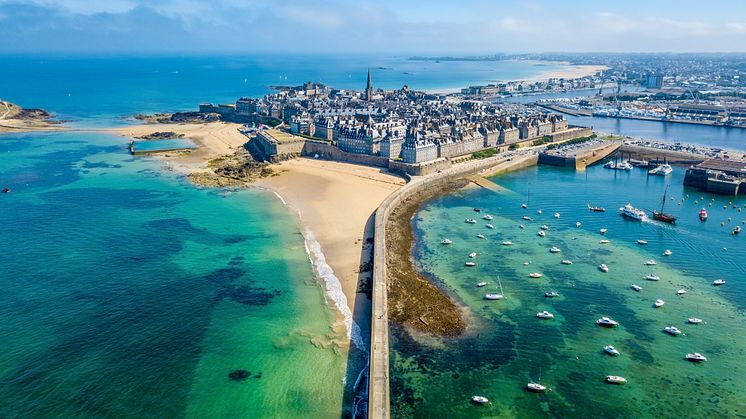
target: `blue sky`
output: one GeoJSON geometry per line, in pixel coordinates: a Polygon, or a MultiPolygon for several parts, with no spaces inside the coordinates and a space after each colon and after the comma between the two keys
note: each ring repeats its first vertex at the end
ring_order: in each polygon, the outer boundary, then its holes
{"type": "Polygon", "coordinates": [[[674,51],[746,51],[746,0],[740,0],[591,0],[428,0],[381,0],[377,1],[305,0],[270,1],[266,0],[0,0],[0,52],[31,52],[54,51],[110,52],[213,51],[238,52],[266,51],[311,52],[466,53],[577,51],[633,51],[637,52],[674,51]]]}

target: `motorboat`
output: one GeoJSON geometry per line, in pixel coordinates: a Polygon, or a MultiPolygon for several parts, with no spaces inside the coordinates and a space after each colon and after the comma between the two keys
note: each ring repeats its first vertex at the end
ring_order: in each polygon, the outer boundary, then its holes
{"type": "Polygon", "coordinates": [[[629,218],[636,221],[643,221],[647,219],[647,216],[643,210],[638,209],[634,207],[629,203],[620,209],[620,214],[625,217],[629,218]]]}
{"type": "Polygon", "coordinates": [[[679,289],[676,294],[679,296],[683,295],[687,293],[687,290],[683,289],[679,289]]]}
{"type": "Polygon", "coordinates": [[[606,244],[610,243],[610,240],[606,239],[603,239],[598,242],[601,244],[606,244]]]}
{"type": "Polygon", "coordinates": [[[615,321],[608,317],[601,317],[603,318],[596,320],[596,324],[603,327],[615,327],[619,325],[619,323],[615,321]]]}
{"type": "Polygon", "coordinates": [[[532,220],[531,217],[525,216],[523,216],[522,219],[527,221],[531,221],[532,220]]]}
{"type": "Polygon", "coordinates": [[[667,249],[663,253],[664,256],[670,256],[672,255],[672,251],[667,249]]]}
{"type": "Polygon", "coordinates": [[[605,377],[605,381],[608,383],[613,384],[626,384],[627,382],[626,378],[619,376],[610,375],[605,377]]]}
{"type": "Polygon", "coordinates": [[[703,222],[707,220],[708,216],[708,214],[705,208],[703,208],[699,211],[699,215],[698,215],[701,222],[703,222]]]}
{"type": "Polygon", "coordinates": [[[676,336],[681,335],[682,333],[677,327],[673,326],[667,326],[662,330],[667,333],[671,335],[676,336]]]}
{"type": "Polygon", "coordinates": [[[469,261],[464,263],[465,266],[470,267],[476,266],[476,263],[474,262],[469,261]]]}
{"type": "Polygon", "coordinates": [[[472,209],[476,212],[481,212],[481,209],[479,208],[474,208],[472,209]]]}
{"type": "Polygon", "coordinates": [[[600,264],[598,267],[599,270],[606,273],[607,272],[610,270],[606,264],[600,264]]]}
{"type": "Polygon", "coordinates": [[[588,207],[589,211],[596,212],[604,212],[606,211],[605,208],[597,206],[592,206],[588,205],[588,207]]]}
{"type": "Polygon", "coordinates": [[[514,243],[511,241],[503,241],[501,244],[504,246],[510,246],[514,243]]]}
{"type": "Polygon", "coordinates": [[[536,315],[537,318],[544,319],[553,319],[554,317],[555,316],[551,313],[545,310],[546,311],[538,312],[536,315]]]}
{"type": "Polygon", "coordinates": [[[527,266],[531,263],[527,261],[526,261],[522,264],[525,266],[527,266]]]}
{"type": "Polygon", "coordinates": [[[637,243],[641,245],[647,245],[648,243],[648,241],[646,240],[641,239],[637,240],[637,243]]]}
{"type": "Polygon", "coordinates": [[[639,292],[643,289],[641,286],[634,284],[630,286],[632,287],[631,288],[636,291],[639,292]]]}
{"type": "Polygon", "coordinates": [[[11,189],[7,187],[6,187],[2,189],[2,193],[10,193],[11,191],[11,189]]]}
{"type": "Polygon", "coordinates": [[[531,278],[541,278],[543,275],[541,273],[535,272],[533,272],[529,274],[530,279],[531,278]]]}
{"type": "Polygon", "coordinates": [[[604,347],[604,352],[612,356],[618,356],[621,354],[620,353],[615,347],[611,345],[608,345],[604,347]]]}
{"type": "Polygon", "coordinates": [[[690,318],[688,318],[688,323],[693,324],[701,324],[703,321],[704,320],[694,317],[690,318]]]}
{"type": "Polygon", "coordinates": [[[467,218],[465,219],[465,223],[471,224],[475,224],[476,222],[476,220],[475,219],[467,218]]]}
{"type": "Polygon", "coordinates": [[[480,288],[485,286],[489,283],[485,281],[481,281],[483,282],[478,282],[476,285],[476,287],[480,288]]]}
{"type": "Polygon", "coordinates": [[[561,251],[558,247],[554,246],[552,246],[549,251],[551,252],[549,253],[560,253],[561,251]]]}
{"type": "Polygon", "coordinates": [[[554,291],[549,291],[551,292],[545,292],[545,297],[549,298],[553,298],[559,296],[559,293],[558,293],[554,291]]]}
{"type": "Polygon", "coordinates": [[[545,225],[540,226],[540,229],[543,230],[548,230],[550,229],[549,226],[545,225]]]}
{"type": "Polygon", "coordinates": [[[503,295],[498,293],[487,293],[484,298],[487,300],[499,300],[503,298],[503,295]]]}
{"type": "Polygon", "coordinates": [[[526,227],[522,224],[520,224],[519,227],[520,229],[524,229],[526,227]]]}
{"type": "Polygon", "coordinates": [[[651,259],[644,262],[644,265],[649,266],[657,265],[657,262],[653,259],[651,259]]]}
{"type": "Polygon", "coordinates": [[[654,307],[657,308],[663,307],[662,306],[666,303],[661,299],[657,299],[654,303],[654,307]]]}
{"type": "Polygon", "coordinates": [[[668,164],[663,164],[661,165],[656,167],[648,171],[648,175],[666,176],[673,172],[673,168],[668,164]]]}
{"type": "Polygon", "coordinates": [[[539,209],[538,211],[537,209],[537,214],[541,215],[543,213],[541,209],[539,209]]]}
{"type": "Polygon", "coordinates": [[[734,235],[735,235],[739,234],[742,230],[740,226],[735,226],[735,227],[731,234],[734,235]]]}
{"type": "Polygon", "coordinates": [[[606,229],[608,228],[601,228],[599,231],[600,234],[605,235],[608,230],[606,229]]]}
{"type": "Polygon", "coordinates": [[[477,255],[477,253],[475,252],[471,252],[468,256],[471,258],[475,258],[477,255]]]}
{"type": "Polygon", "coordinates": [[[541,230],[536,234],[541,237],[545,237],[546,235],[546,233],[542,230],[541,230]]]}
{"type": "Polygon", "coordinates": [[[694,352],[696,353],[692,353],[686,354],[685,359],[692,362],[703,362],[707,361],[707,358],[701,354],[694,352]]]}
{"type": "Polygon", "coordinates": [[[558,212],[554,214],[554,218],[555,218],[559,219],[560,217],[560,212],[559,214],[558,212]]]}
{"type": "Polygon", "coordinates": [[[723,279],[717,279],[713,281],[713,285],[716,286],[720,286],[725,284],[727,282],[723,279]]]}
{"type": "Polygon", "coordinates": [[[529,384],[528,382],[526,389],[531,392],[542,392],[546,391],[546,387],[538,383],[536,383],[530,382],[529,384]]]}
{"type": "Polygon", "coordinates": [[[471,402],[475,404],[482,405],[492,404],[491,403],[488,398],[479,395],[475,395],[471,398],[471,402]]]}
{"type": "Polygon", "coordinates": [[[649,274],[645,276],[645,279],[651,281],[659,281],[660,279],[660,277],[654,274],[649,274]]]}
{"type": "Polygon", "coordinates": [[[490,221],[493,220],[493,216],[492,216],[488,214],[487,214],[483,216],[483,219],[486,220],[490,221]]]}
{"type": "Polygon", "coordinates": [[[476,237],[480,239],[484,239],[486,237],[482,234],[477,234],[477,236],[476,237]]]}
{"type": "Polygon", "coordinates": [[[563,260],[560,262],[564,265],[571,265],[573,262],[570,260],[563,260]]]}
{"type": "Polygon", "coordinates": [[[449,245],[453,243],[450,239],[443,239],[441,242],[441,244],[445,245],[449,245]]]}
{"type": "Polygon", "coordinates": [[[576,222],[575,225],[577,227],[581,227],[582,224],[580,222],[576,222]]]}
{"type": "Polygon", "coordinates": [[[520,206],[525,209],[527,208],[527,203],[526,205],[525,203],[520,206]]]}
{"type": "Polygon", "coordinates": [[[490,229],[494,229],[494,226],[491,224],[489,223],[485,225],[485,227],[490,229]]]}

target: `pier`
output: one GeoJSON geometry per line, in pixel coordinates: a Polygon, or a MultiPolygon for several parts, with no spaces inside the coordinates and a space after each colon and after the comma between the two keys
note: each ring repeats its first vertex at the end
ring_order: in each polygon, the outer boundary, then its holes
{"type": "Polygon", "coordinates": [[[425,189],[442,187],[450,182],[467,177],[471,179],[513,171],[536,165],[538,161],[538,155],[532,150],[512,157],[502,156],[491,157],[480,160],[472,160],[427,176],[413,178],[410,182],[387,197],[375,212],[372,290],[372,308],[371,341],[368,390],[368,419],[386,419],[391,417],[390,398],[389,356],[390,352],[388,326],[388,306],[385,235],[388,216],[400,203],[425,189]]]}
{"type": "Polygon", "coordinates": [[[624,144],[620,141],[605,141],[597,140],[587,143],[583,143],[574,145],[562,146],[553,150],[546,150],[539,155],[539,163],[549,165],[565,167],[573,167],[577,170],[583,170],[587,167],[607,157],[617,151],[624,144]]]}

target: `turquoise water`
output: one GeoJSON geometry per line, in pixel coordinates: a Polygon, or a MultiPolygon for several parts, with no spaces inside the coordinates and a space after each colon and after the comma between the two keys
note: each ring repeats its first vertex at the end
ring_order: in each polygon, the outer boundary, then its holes
{"type": "Polygon", "coordinates": [[[144,152],[148,151],[152,152],[157,151],[162,151],[175,150],[189,148],[196,148],[197,146],[191,141],[187,139],[168,139],[164,140],[135,141],[134,150],[137,152],[144,152]]]}
{"type": "Polygon", "coordinates": [[[733,227],[746,221],[746,199],[740,198],[729,206],[730,197],[708,195],[682,186],[683,167],[667,178],[649,177],[639,168],[625,174],[593,166],[584,172],[548,167],[535,167],[491,179],[509,190],[500,194],[482,189],[470,189],[429,202],[413,219],[416,235],[415,256],[421,269],[468,310],[470,330],[461,338],[440,340],[392,329],[392,406],[397,417],[440,417],[447,411],[451,417],[730,417],[746,414],[746,400],[741,385],[745,378],[746,328],[745,236],[730,236],[733,227]],[[681,217],[677,226],[624,220],[616,209],[628,202],[642,208],[656,208],[669,182],[669,211],[681,217]],[[538,380],[553,390],[541,395],[525,392],[526,382],[538,380]],[[600,328],[593,322],[604,315],[621,322],[617,329],[600,328]],[[506,298],[499,301],[484,301],[483,293],[498,291],[498,275],[506,298]],[[604,384],[605,375],[622,375],[629,381],[624,387],[604,384]],[[693,351],[708,356],[708,363],[692,364],[682,358],[693,351]],[[475,394],[486,395],[494,404],[474,407],[468,400],[475,394]],[[709,221],[702,223],[697,218],[698,209],[712,202],[709,221]],[[601,349],[611,343],[622,353],[618,358],[605,355],[601,349]],[[675,337],[665,334],[663,327],[675,324],[685,335],[675,337]],[[553,320],[540,320],[534,316],[545,309],[556,315],[553,320]],[[494,230],[487,229],[481,214],[492,213],[494,230]],[[477,252],[475,268],[465,267],[469,252],[477,252]],[[607,213],[588,212],[586,204],[605,206],[607,213]],[[695,326],[685,322],[694,315],[706,322],[695,326]],[[601,244],[600,228],[607,228],[608,245],[601,244]],[[536,236],[543,223],[550,227],[545,238],[536,236]],[[658,283],[642,279],[648,272],[660,276],[658,283]],[[714,288],[712,280],[725,277],[727,285],[714,288]],[[438,244],[446,236],[455,242],[450,247],[438,244]],[[476,225],[465,224],[464,217],[478,217],[476,225]],[[605,262],[611,271],[604,274],[596,267],[605,262]],[[544,298],[546,291],[558,291],[558,298],[544,298]],[[663,308],[652,308],[657,298],[665,300],[663,308]],[[528,278],[531,271],[544,274],[540,279],[528,278]],[[548,252],[551,245],[561,248],[559,255],[548,252]],[[643,265],[651,257],[658,262],[654,267],[643,265]],[[483,289],[474,286],[479,281],[491,282],[483,289]],[[644,288],[638,293],[629,288],[634,283],[644,288]],[[674,252],[669,258],[661,255],[666,248],[674,252]],[[573,265],[561,265],[562,258],[573,260],[573,265]],[[512,240],[513,246],[501,246],[502,240],[512,240]],[[681,297],[675,293],[682,288],[689,292],[681,297]],[[648,245],[637,245],[638,239],[648,240],[648,245]],[[487,236],[483,241],[475,237],[479,232],[487,236]],[[475,214],[473,206],[484,210],[475,214]],[[521,220],[527,214],[533,221],[521,220]]]}
{"type": "Polygon", "coordinates": [[[124,139],[97,134],[43,134],[7,135],[0,138],[0,178],[13,192],[0,196],[3,238],[0,242],[0,333],[3,349],[0,353],[0,417],[335,417],[343,412],[344,376],[347,360],[334,341],[347,339],[332,334],[331,325],[335,318],[311,269],[296,219],[277,200],[260,191],[228,192],[194,188],[176,174],[160,172],[158,162],[129,157],[124,139]],[[252,373],[245,381],[232,381],[228,375],[239,368],[252,373]]]}

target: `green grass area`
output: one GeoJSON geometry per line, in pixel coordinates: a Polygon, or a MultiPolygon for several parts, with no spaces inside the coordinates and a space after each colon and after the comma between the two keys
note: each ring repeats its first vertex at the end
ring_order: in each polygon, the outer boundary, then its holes
{"type": "Polygon", "coordinates": [[[532,142],[532,146],[540,146],[545,144],[550,143],[553,141],[551,137],[547,136],[543,136],[542,138],[535,140],[532,142]]]}
{"type": "Polygon", "coordinates": [[[498,150],[495,148],[489,148],[491,149],[487,149],[476,152],[472,154],[472,158],[477,159],[482,159],[494,156],[498,154],[498,150]]]}

